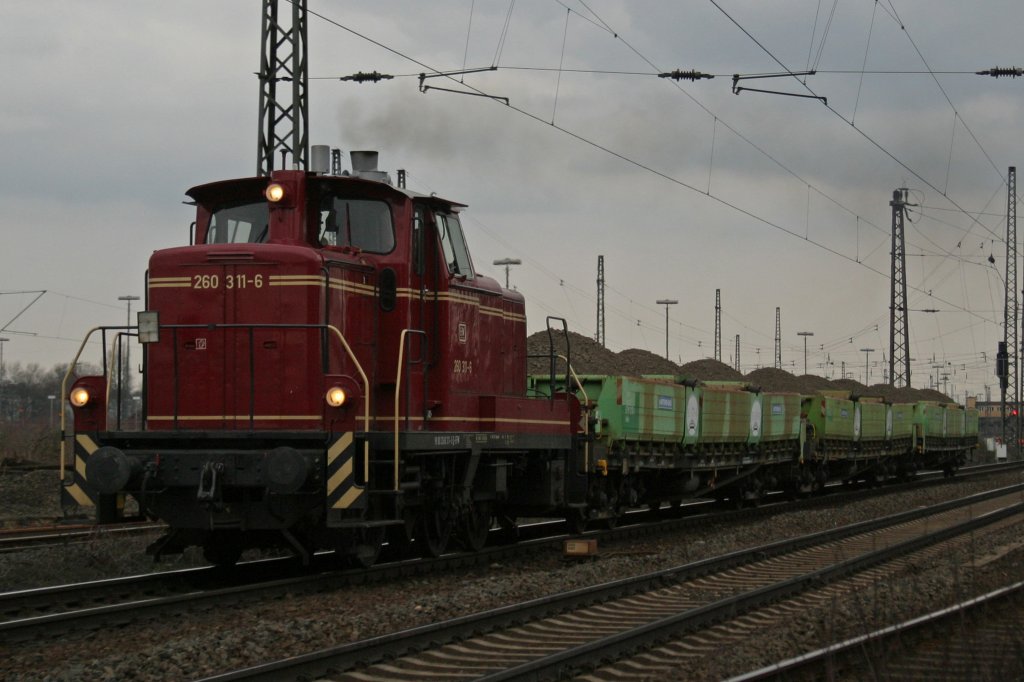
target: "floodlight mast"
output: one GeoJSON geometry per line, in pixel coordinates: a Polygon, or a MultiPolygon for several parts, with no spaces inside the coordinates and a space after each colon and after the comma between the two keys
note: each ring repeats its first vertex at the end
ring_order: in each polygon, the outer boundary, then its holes
{"type": "Polygon", "coordinates": [[[802,331],[797,333],[798,336],[802,336],[804,339],[804,374],[807,375],[807,337],[813,336],[814,332],[802,331]]]}
{"type": "Polygon", "coordinates": [[[505,270],[506,280],[505,288],[508,289],[510,288],[509,276],[510,266],[515,265],[521,265],[522,263],[521,259],[509,258],[495,259],[492,264],[499,266],[504,266],[505,270]]]}
{"type": "Polygon", "coordinates": [[[665,322],[666,326],[665,347],[665,357],[667,361],[669,358],[669,317],[668,306],[678,304],[678,300],[670,299],[660,299],[655,302],[659,305],[665,305],[665,322]]]}

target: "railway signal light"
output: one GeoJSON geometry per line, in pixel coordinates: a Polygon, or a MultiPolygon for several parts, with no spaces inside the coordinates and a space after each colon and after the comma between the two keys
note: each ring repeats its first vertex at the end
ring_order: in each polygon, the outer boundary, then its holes
{"type": "Polygon", "coordinates": [[[998,342],[996,360],[996,374],[999,379],[1001,390],[1006,391],[1008,384],[1008,359],[1007,346],[1006,342],[998,342]]]}

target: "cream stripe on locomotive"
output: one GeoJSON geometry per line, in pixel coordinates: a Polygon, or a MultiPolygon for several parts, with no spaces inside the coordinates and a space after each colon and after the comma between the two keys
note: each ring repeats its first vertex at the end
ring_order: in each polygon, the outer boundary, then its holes
{"type": "MultiPolygon", "coordinates": [[[[242,421],[250,421],[250,415],[179,415],[176,419],[179,421],[221,421],[225,420],[242,421]]],[[[323,415],[252,415],[253,421],[282,421],[321,420],[323,415]]],[[[147,417],[147,421],[171,421],[175,420],[175,416],[151,415],[147,417]]]]}
{"type": "Polygon", "coordinates": [[[356,454],[355,442],[352,432],[344,434],[335,441],[327,451],[327,474],[326,501],[329,509],[347,509],[352,507],[363,495],[365,489],[356,485],[354,477],[354,458],[356,454]]]}
{"type": "MultiPolygon", "coordinates": [[[[509,312],[499,308],[485,305],[473,296],[456,292],[437,292],[437,300],[452,303],[458,303],[480,307],[481,314],[499,316],[512,321],[525,322],[526,318],[525,314],[509,312]]],[[[415,300],[419,298],[420,294],[418,290],[403,288],[399,288],[397,297],[415,300]]],[[[431,296],[431,292],[425,292],[427,296],[431,296]]]]}
{"type": "Polygon", "coordinates": [[[325,283],[322,276],[310,275],[269,275],[268,282],[268,286],[321,286],[325,283]]]}
{"type": "Polygon", "coordinates": [[[374,287],[371,285],[353,282],[346,280],[331,279],[330,284],[330,288],[340,290],[371,296],[374,295],[374,287]]]}
{"type": "MultiPolygon", "coordinates": [[[[492,422],[506,424],[517,424],[546,425],[564,427],[569,427],[572,422],[565,420],[521,419],[511,418],[468,417],[452,416],[445,417],[432,417],[426,421],[433,422],[469,422],[473,423],[492,422]]],[[[391,426],[394,420],[394,415],[379,415],[373,419],[377,422],[382,422],[391,426]]],[[[424,416],[400,415],[398,420],[420,422],[425,421],[424,416]]]]}
{"type": "Polygon", "coordinates": [[[184,277],[154,277],[150,279],[148,284],[149,288],[187,288],[191,286],[191,277],[186,276],[184,277]]]}
{"type": "MultiPolygon", "coordinates": [[[[481,314],[505,319],[516,322],[526,322],[525,314],[511,312],[484,304],[471,294],[456,292],[436,292],[436,299],[443,302],[464,304],[478,307],[481,314]]],[[[291,286],[303,286],[322,287],[325,283],[323,276],[314,275],[268,275],[268,286],[278,287],[291,286]]],[[[367,296],[375,295],[375,286],[336,278],[330,278],[327,283],[329,288],[367,296]]],[[[191,288],[191,277],[154,277],[149,280],[149,288],[191,288]]],[[[399,298],[418,299],[422,293],[418,290],[407,288],[399,288],[396,293],[399,298]]],[[[430,292],[424,292],[429,297],[434,295],[430,292]]]]}

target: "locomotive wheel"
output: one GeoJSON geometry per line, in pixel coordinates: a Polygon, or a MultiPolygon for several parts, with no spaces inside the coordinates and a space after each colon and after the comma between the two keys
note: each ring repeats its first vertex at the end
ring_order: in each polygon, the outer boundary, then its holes
{"type": "Polygon", "coordinates": [[[385,531],[383,527],[360,529],[356,532],[357,537],[351,553],[351,558],[354,564],[363,568],[370,568],[379,558],[385,538],[385,531]]]}
{"type": "Polygon", "coordinates": [[[518,526],[516,517],[503,513],[499,513],[496,517],[497,524],[501,530],[502,542],[507,543],[518,541],[518,526]]]}
{"type": "Polygon", "coordinates": [[[239,539],[228,534],[215,532],[210,534],[206,539],[203,545],[203,557],[210,563],[221,568],[230,568],[238,562],[243,550],[242,545],[239,539]]]}
{"type": "Polygon", "coordinates": [[[503,513],[497,516],[497,523],[502,530],[511,533],[517,533],[518,529],[517,518],[503,513]]]}
{"type": "Polygon", "coordinates": [[[476,502],[462,518],[459,527],[458,537],[461,543],[467,549],[474,552],[480,551],[486,543],[492,523],[492,505],[487,502],[476,502]]]}
{"type": "Polygon", "coordinates": [[[414,517],[407,512],[403,517],[403,522],[399,524],[386,526],[385,537],[387,544],[387,555],[389,559],[401,560],[409,558],[412,553],[412,544],[417,524],[414,517]]]}
{"type": "Polygon", "coordinates": [[[435,507],[428,507],[423,509],[419,520],[416,537],[417,542],[420,546],[422,555],[429,557],[439,557],[444,553],[451,535],[454,525],[452,515],[449,510],[435,507]]]}

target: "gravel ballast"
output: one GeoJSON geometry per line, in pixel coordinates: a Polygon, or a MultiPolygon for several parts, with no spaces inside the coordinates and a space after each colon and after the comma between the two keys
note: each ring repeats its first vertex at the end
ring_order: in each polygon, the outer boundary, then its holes
{"type": "MultiPolygon", "coordinates": [[[[1015,472],[981,481],[961,482],[910,492],[891,494],[854,504],[778,515],[766,521],[719,524],[642,541],[606,544],[597,559],[567,561],[556,551],[443,575],[405,578],[386,584],[347,588],[326,594],[302,595],[209,612],[192,613],[165,621],[66,638],[55,644],[0,646],[0,678],[15,680],[149,680],[188,679],[326,647],[572,589],[678,565],[754,545],[850,523],[1018,482],[1022,477],[1015,472]]],[[[797,652],[796,645],[818,645],[874,627],[875,617],[901,616],[928,610],[1020,577],[1019,532],[1005,532],[998,536],[978,535],[959,549],[880,581],[876,589],[834,598],[828,605],[764,629],[729,648],[727,656],[712,656],[690,662],[677,679],[711,679],[757,667],[797,652]],[[999,556],[977,567],[981,557],[999,556]]],[[[27,586],[37,575],[59,573],[81,579],[152,568],[147,558],[134,555],[141,541],[126,542],[98,537],[91,545],[33,551],[0,557],[0,573],[6,586],[27,586]]]]}

